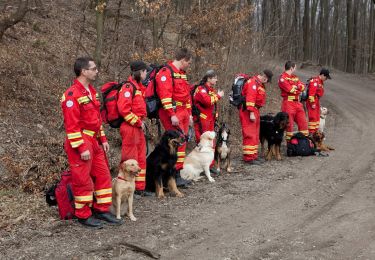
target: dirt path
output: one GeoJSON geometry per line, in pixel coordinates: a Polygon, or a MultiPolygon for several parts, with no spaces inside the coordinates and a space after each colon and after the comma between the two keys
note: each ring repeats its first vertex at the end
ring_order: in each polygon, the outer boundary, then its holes
{"type": "MultiPolygon", "coordinates": [[[[325,96],[322,103],[327,106],[331,112],[327,121],[327,142],[337,149],[328,157],[286,158],[281,162],[271,162],[262,167],[242,165],[239,159],[235,159],[236,167],[241,173],[220,176],[214,184],[200,183],[185,191],[187,196],[183,199],[169,198],[161,202],[148,198],[135,201],[135,214],[139,221],[131,224],[128,219],[123,227],[109,227],[95,231],[84,229],[76,223],[63,223],[56,220],[55,209],[49,209],[46,214],[49,218],[45,222],[38,219],[28,225],[2,236],[0,242],[1,259],[149,259],[148,257],[130,250],[121,243],[125,241],[145,245],[161,254],[161,259],[375,259],[375,208],[374,204],[375,164],[375,118],[373,104],[375,100],[375,81],[344,74],[335,73],[335,78],[327,84],[325,96]]],[[[312,73],[304,71],[299,73],[306,77],[312,73]]]]}

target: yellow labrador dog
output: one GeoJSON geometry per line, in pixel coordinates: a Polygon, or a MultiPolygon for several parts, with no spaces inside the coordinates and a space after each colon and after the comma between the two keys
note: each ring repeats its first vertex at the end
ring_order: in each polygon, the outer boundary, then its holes
{"type": "Polygon", "coordinates": [[[137,161],[133,159],[129,159],[121,163],[119,173],[117,177],[113,179],[112,186],[112,206],[111,210],[113,214],[115,214],[117,219],[121,219],[121,215],[124,215],[125,211],[126,201],[128,205],[127,216],[133,221],[137,221],[133,214],[133,197],[135,189],[135,176],[137,176],[141,169],[140,168],[137,161]]]}
{"type": "Polygon", "coordinates": [[[180,173],[182,178],[190,180],[196,181],[200,179],[200,173],[204,171],[205,174],[210,182],[216,181],[211,177],[210,172],[210,165],[214,158],[214,152],[213,143],[216,135],[214,131],[205,131],[200,138],[200,142],[192,151],[186,158],[184,162],[183,168],[180,173]]]}

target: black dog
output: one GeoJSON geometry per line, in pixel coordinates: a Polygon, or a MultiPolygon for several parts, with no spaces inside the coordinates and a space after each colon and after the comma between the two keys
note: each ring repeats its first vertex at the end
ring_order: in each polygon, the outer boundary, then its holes
{"type": "Polygon", "coordinates": [[[287,113],[283,112],[279,112],[275,116],[269,115],[265,115],[260,117],[260,140],[262,153],[266,160],[271,160],[273,155],[275,156],[277,160],[281,160],[280,147],[283,140],[284,132],[287,127],[289,123],[289,117],[287,113]],[[267,152],[265,154],[264,147],[264,141],[267,140],[268,148],[267,152]]]}
{"type": "Polygon", "coordinates": [[[151,191],[155,191],[158,198],[164,198],[163,186],[167,184],[170,192],[174,192],[177,197],[183,197],[183,194],[177,189],[176,180],[176,172],[175,165],[177,161],[177,148],[182,145],[185,141],[185,137],[181,131],[169,130],[164,133],[161,139],[160,143],[158,143],[153,151],[147,158],[146,185],[146,190],[151,191]]]}
{"type": "Polygon", "coordinates": [[[217,135],[217,141],[215,149],[215,153],[214,158],[217,171],[219,171],[220,173],[221,167],[225,169],[226,169],[227,172],[232,172],[231,165],[230,155],[231,151],[228,141],[230,134],[230,130],[226,123],[222,123],[217,135]]]}

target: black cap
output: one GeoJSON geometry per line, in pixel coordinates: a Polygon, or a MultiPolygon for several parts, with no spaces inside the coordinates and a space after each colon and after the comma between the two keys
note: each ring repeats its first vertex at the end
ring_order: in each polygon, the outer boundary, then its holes
{"type": "Polygon", "coordinates": [[[328,74],[330,73],[328,69],[322,68],[320,72],[320,75],[324,75],[327,79],[331,79],[331,76],[328,74]]]}
{"type": "Polygon", "coordinates": [[[131,71],[134,71],[145,70],[149,67],[142,61],[135,61],[131,63],[130,66],[131,71]]]}
{"type": "Polygon", "coordinates": [[[268,78],[268,82],[271,82],[272,80],[273,74],[271,70],[265,69],[263,72],[266,76],[268,78]]]}

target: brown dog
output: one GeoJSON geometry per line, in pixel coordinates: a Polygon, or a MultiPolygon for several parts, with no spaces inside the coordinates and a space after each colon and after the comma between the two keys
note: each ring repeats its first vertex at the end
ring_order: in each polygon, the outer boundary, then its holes
{"type": "Polygon", "coordinates": [[[115,214],[117,219],[121,219],[121,215],[124,215],[124,209],[127,200],[128,205],[127,216],[133,221],[137,221],[133,214],[133,197],[135,189],[135,176],[137,176],[141,169],[140,168],[137,161],[133,159],[130,159],[120,164],[120,169],[117,178],[113,179],[112,188],[112,200],[113,210],[115,214]]]}
{"type": "Polygon", "coordinates": [[[314,142],[315,142],[316,146],[316,148],[321,150],[322,151],[326,151],[335,150],[334,148],[329,146],[329,145],[324,144],[324,142],[325,134],[319,130],[315,132],[312,137],[314,142]]]}

